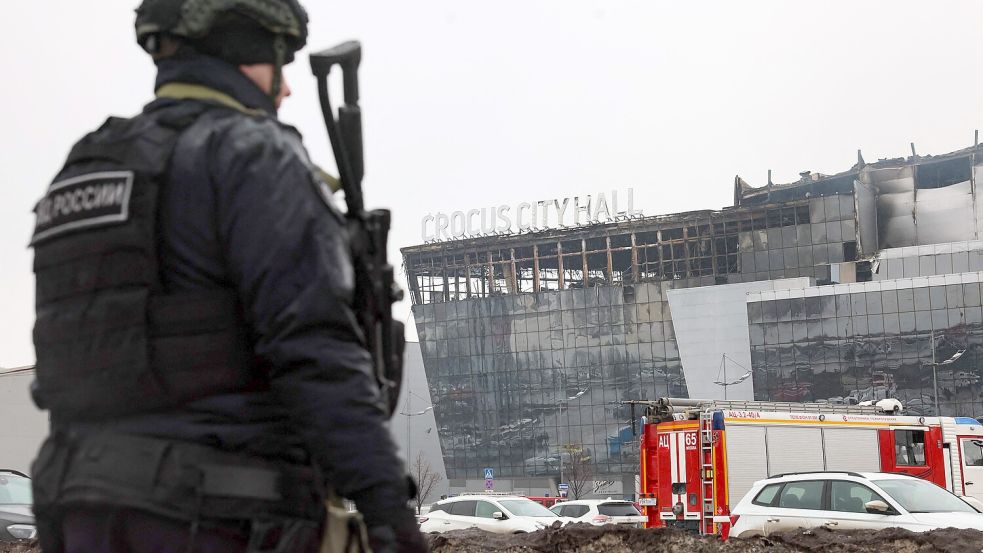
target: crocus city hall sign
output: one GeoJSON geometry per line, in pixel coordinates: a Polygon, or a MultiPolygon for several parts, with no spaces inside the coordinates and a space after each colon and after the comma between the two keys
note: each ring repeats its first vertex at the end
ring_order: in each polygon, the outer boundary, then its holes
{"type": "Polygon", "coordinates": [[[536,230],[543,228],[576,226],[601,223],[641,216],[642,212],[633,208],[633,189],[629,187],[624,195],[615,190],[606,194],[602,192],[592,196],[523,202],[513,206],[505,205],[449,213],[428,214],[422,219],[421,228],[423,241],[458,239],[470,236],[500,234],[536,230]]]}

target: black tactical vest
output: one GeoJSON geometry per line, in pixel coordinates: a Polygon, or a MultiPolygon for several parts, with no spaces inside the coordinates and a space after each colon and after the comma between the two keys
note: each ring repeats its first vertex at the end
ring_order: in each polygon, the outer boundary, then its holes
{"type": "Polygon", "coordinates": [[[183,107],[152,110],[131,119],[112,118],[74,146],[65,165],[35,209],[36,225],[31,245],[35,249],[36,299],[35,347],[37,356],[34,401],[60,419],[97,419],[176,405],[215,393],[251,389],[260,385],[234,291],[220,288],[188,293],[166,293],[161,284],[158,259],[158,201],[174,147],[181,132],[207,107],[199,103],[184,103],[183,107]]]}

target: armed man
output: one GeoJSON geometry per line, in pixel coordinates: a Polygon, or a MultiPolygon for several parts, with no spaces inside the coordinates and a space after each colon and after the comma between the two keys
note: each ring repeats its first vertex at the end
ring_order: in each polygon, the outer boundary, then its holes
{"type": "MultiPolygon", "coordinates": [[[[156,98],[132,119],[112,118],[78,142],[38,205],[34,240],[37,293],[35,402],[51,413],[51,431],[34,464],[35,511],[44,552],[302,552],[354,550],[366,539],[375,553],[426,551],[408,502],[413,492],[387,428],[394,393],[380,367],[399,356],[384,320],[394,298],[365,301],[391,283],[366,271],[386,264],[365,259],[365,251],[384,249],[384,236],[363,237],[357,223],[375,219],[334,205],[329,180],[309,159],[297,131],[277,120],[277,107],[291,92],[281,70],[307,42],[307,15],[296,0],[145,0],[136,11],[136,40],[157,64],[156,98]],[[363,520],[337,513],[338,496],[353,499],[363,520]]],[[[357,156],[338,160],[346,196],[361,192],[361,131],[349,105],[340,132],[331,127],[335,155],[357,156]]],[[[346,98],[358,86],[348,87],[354,49],[344,51],[346,98]]],[[[337,59],[322,57],[322,74],[337,59]]]]}

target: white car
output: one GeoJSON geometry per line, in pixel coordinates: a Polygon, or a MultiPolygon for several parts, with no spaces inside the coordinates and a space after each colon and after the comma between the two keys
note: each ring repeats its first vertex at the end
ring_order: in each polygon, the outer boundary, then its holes
{"type": "Polygon", "coordinates": [[[983,530],[983,514],[955,495],[931,482],[901,474],[884,473],[814,472],[782,475],[758,481],[731,512],[732,526],[729,537],[747,537],[800,528],[861,529],[877,530],[893,526],[918,532],[951,527],[983,530]]]}
{"type": "Polygon", "coordinates": [[[548,527],[558,521],[562,524],[569,523],[570,519],[562,518],[540,504],[522,496],[470,494],[453,497],[434,503],[427,514],[419,518],[420,522],[420,531],[426,533],[440,533],[453,530],[476,528],[496,533],[521,533],[532,532],[548,527]]]}
{"type": "Polygon", "coordinates": [[[574,522],[585,522],[595,525],[602,525],[611,524],[640,527],[648,518],[640,513],[632,502],[608,498],[603,500],[574,500],[557,503],[550,510],[560,516],[574,519],[574,522]]]}

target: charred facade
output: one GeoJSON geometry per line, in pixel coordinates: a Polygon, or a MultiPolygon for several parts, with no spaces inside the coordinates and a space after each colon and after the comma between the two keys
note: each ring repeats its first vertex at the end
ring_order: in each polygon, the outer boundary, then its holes
{"type": "Polygon", "coordinates": [[[941,411],[969,415],[983,414],[975,366],[977,340],[968,338],[979,311],[979,288],[964,297],[961,314],[935,315],[927,331],[917,323],[902,337],[900,310],[887,317],[882,298],[888,286],[900,302],[899,290],[939,286],[930,279],[959,277],[960,291],[983,266],[983,247],[976,244],[983,217],[976,195],[977,158],[983,150],[972,148],[951,154],[859,163],[837,175],[803,173],[799,182],[753,188],[736,177],[734,208],[628,219],[609,223],[425,244],[402,249],[404,263],[448,475],[452,490],[481,487],[482,468],[494,468],[497,489],[544,493],[560,481],[563,462],[575,449],[589,455],[601,493],[631,495],[638,461],[630,414],[619,401],[683,395],[742,398],[862,401],[886,382],[905,382],[914,408],[926,402],[925,382],[925,333],[936,332],[938,360],[956,346],[970,349],[954,366],[941,411]],[[853,294],[874,292],[881,294],[880,323],[869,324],[876,308],[853,314],[853,294]],[[959,261],[937,261],[938,249],[959,249],[959,261]],[[850,304],[849,325],[841,328],[842,307],[850,304]],[[857,351],[895,351],[879,356],[857,351]],[[909,345],[883,345],[896,338],[909,345]],[[912,284],[898,279],[925,278],[912,284]]]}

